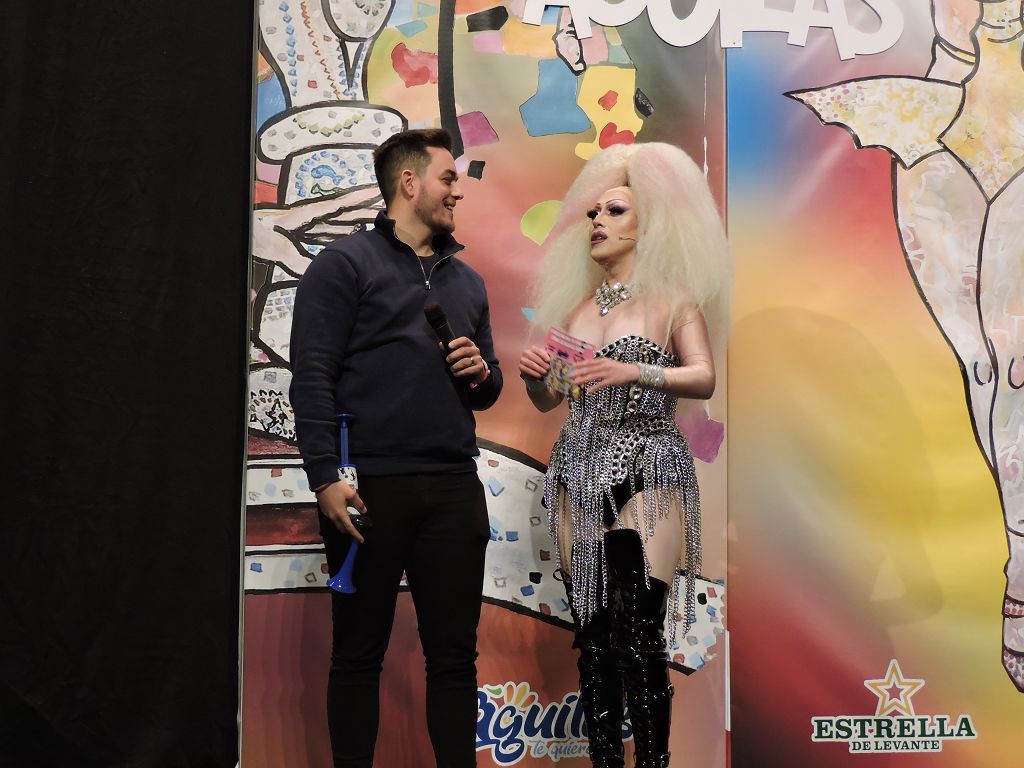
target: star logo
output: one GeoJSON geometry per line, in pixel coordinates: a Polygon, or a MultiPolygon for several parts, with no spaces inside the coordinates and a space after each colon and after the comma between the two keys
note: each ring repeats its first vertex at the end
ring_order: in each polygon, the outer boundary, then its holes
{"type": "Polygon", "coordinates": [[[850,753],[912,753],[941,752],[945,742],[977,739],[977,731],[969,713],[955,716],[949,714],[917,715],[911,698],[925,685],[925,679],[909,678],[904,675],[897,660],[891,659],[883,678],[864,680],[864,686],[876,696],[878,701],[873,715],[848,714],[811,717],[812,732],[811,739],[815,742],[845,743],[850,753]]]}
{"type": "Polygon", "coordinates": [[[875,713],[875,717],[894,716],[912,717],[915,715],[911,698],[926,682],[922,679],[914,679],[904,677],[897,660],[892,658],[884,677],[880,679],[865,680],[863,684],[879,698],[875,713]]]}

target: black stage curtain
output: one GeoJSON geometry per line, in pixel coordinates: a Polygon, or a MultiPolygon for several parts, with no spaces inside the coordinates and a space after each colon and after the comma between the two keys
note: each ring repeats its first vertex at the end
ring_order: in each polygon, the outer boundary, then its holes
{"type": "Polygon", "coordinates": [[[253,2],[44,2],[3,4],[0,13],[2,79],[0,93],[0,232],[2,319],[0,506],[0,765],[24,768],[115,766],[233,766],[237,760],[239,550],[244,416],[253,2]]]}

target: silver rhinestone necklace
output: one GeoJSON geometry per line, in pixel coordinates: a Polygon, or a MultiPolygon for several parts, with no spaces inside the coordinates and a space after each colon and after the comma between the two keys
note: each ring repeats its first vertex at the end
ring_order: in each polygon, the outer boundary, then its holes
{"type": "Polygon", "coordinates": [[[595,301],[599,309],[599,315],[606,316],[610,309],[632,298],[632,294],[630,286],[617,282],[610,286],[607,281],[603,281],[601,285],[595,290],[595,301]]]}

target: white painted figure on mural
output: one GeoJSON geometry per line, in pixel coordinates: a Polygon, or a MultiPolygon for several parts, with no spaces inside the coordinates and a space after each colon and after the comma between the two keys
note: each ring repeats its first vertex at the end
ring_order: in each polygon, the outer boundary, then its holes
{"type": "Polygon", "coordinates": [[[1024,692],[1024,393],[1024,240],[1018,219],[1024,200],[1024,69],[1021,64],[1024,41],[1021,0],[935,0],[932,10],[936,33],[932,63],[925,77],[881,77],[856,80],[789,94],[809,106],[823,122],[845,126],[859,147],[880,147],[893,153],[895,213],[903,248],[915,285],[960,364],[974,435],[998,486],[1009,550],[1003,611],[1002,664],[1018,689],[1024,692]]]}

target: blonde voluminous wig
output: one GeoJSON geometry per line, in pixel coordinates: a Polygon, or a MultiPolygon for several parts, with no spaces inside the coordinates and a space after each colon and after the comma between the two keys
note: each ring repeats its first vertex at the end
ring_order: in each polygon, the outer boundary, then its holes
{"type": "Polygon", "coordinates": [[[668,310],[669,322],[668,335],[692,305],[700,309],[712,334],[720,339],[726,334],[731,276],[731,267],[723,224],[703,173],[682,149],[663,143],[646,143],[630,145],[614,145],[595,154],[586,164],[566,194],[558,219],[549,236],[549,244],[533,287],[534,327],[542,332],[552,326],[564,328],[573,310],[585,299],[592,296],[603,279],[603,271],[590,257],[591,223],[585,214],[605,191],[618,186],[629,186],[638,219],[636,257],[630,282],[634,297],[668,310]]]}

